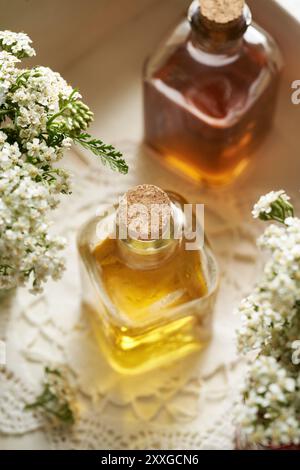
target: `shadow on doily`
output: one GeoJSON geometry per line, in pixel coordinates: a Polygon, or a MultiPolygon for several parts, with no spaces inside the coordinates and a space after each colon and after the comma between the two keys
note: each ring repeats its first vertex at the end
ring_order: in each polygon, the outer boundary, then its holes
{"type": "Polygon", "coordinates": [[[68,366],[72,371],[77,389],[88,401],[86,409],[90,409],[91,403],[103,416],[108,415],[111,420],[117,420],[120,430],[126,431],[128,423],[132,421],[150,423],[157,419],[161,422],[173,423],[178,422],[187,423],[199,418],[210,408],[204,404],[215,402],[220,404],[230,395],[230,376],[233,371],[235,359],[231,358],[231,352],[221,355],[217,352],[224,342],[225,351],[227,338],[223,330],[217,331],[214,339],[205,351],[190,355],[170,365],[135,375],[120,374],[113,369],[96,341],[87,318],[90,313],[85,304],[82,309],[81,325],[70,335],[66,349],[68,366]]]}
{"type": "Polygon", "coordinates": [[[0,290],[0,340],[5,340],[11,315],[16,305],[17,299],[17,289],[11,289],[9,290],[0,290]]]}

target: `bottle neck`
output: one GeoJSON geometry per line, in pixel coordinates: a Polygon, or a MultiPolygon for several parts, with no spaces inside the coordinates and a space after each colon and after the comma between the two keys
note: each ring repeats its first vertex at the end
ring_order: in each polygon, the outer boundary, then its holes
{"type": "Polygon", "coordinates": [[[245,33],[252,21],[252,17],[251,12],[247,5],[245,5],[242,15],[235,19],[226,23],[218,23],[210,20],[203,15],[201,11],[201,1],[199,4],[199,0],[195,0],[190,7],[188,17],[191,27],[191,39],[193,46],[202,50],[207,53],[216,54],[231,55],[236,54],[242,44],[242,40],[245,33]]]}
{"type": "MultiPolygon", "coordinates": [[[[145,240],[136,239],[129,236],[125,239],[117,238],[117,242],[118,252],[120,257],[126,265],[133,269],[137,269],[148,270],[158,268],[174,256],[181,245],[183,229],[185,223],[184,214],[181,205],[183,200],[179,199],[172,203],[171,208],[170,226],[165,229],[164,236],[157,239],[145,240]]],[[[177,195],[172,194],[173,198],[177,195]]]]}
{"type": "Polygon", "coordinates": [[[154,269],[159,267],[173,257],[179,245],[179,241],[174,239],[148,241],[134,240],[129,238],[125,240],[117,240],[119,255],[125,264],[132,269],[149,270],[154,269]]]}

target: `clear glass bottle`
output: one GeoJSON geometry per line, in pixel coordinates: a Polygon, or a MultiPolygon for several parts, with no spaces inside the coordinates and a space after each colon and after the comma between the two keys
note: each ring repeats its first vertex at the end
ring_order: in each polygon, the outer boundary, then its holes
{"type": "Polygon", "coordinates": [[[230,182],[243,171],[251,159],[253,152],[262,141],[270,128],[274,112],[282,62],[280,53],[273,39],[263,30],[253,23],[249,8],[240,0],[241,7],[240,14],[234,19],[227,22],[217,22],[204,16],[201,6],[209,0],[195,0],[190,8],[188,18],[181,23],[166,41],[146,64],[144,75],[144,96],[145,142],[159,154],[161,160],[171,169],[197,182],[201,181],[210,184],[221,184],[230,182]]]}
{"type": "MultiPolygon", "coordinates": [[[[218,286],[218,270],[216,261],[206,239],[203,245],[195,250],[186,250],[185,235],[174,237],[174,220],[181,221],[184,228],[187,222],[184,212],[185,200],[173,193],[166,193],[152,185],[142,185],[129,191],[125,196],[138,194],[139,202],[144,203],[147,194],[163,194],[168,201],[172,216],[170,236],[156,239],[142,240],[130,236],[126,238],[112,237],[112,227],[117,227],[117,234],[120,232],[119,220],[120,206],[114,206],[111,211],[88,222],[79,234],[78,245],[82,263],[83,307],[87,314],[100,347],[113,367],[121,373],[134,374],[167,364],[187,354],[204,348],[210,339],[212,328],[212,313],[218,286]]],[[[196,223],[194,214],[192,224],[196,223]]]]}

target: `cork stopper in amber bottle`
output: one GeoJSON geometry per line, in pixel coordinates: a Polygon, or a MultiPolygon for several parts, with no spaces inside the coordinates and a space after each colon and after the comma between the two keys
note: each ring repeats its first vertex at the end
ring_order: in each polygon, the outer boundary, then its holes
{"type": "Polygon", "coordinates": [[[199,0],[200,7],[202,15],[209,20],[218,23],[223,24],[228,23],[237,19],[242,15],[245,4],[245,0],[199,0]]]}

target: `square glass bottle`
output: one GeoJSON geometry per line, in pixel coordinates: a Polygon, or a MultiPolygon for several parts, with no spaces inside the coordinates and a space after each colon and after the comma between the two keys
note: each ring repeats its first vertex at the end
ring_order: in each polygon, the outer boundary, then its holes
{"type": "Polygon", "coordinates": [[[255,149],[260,145],[270,128],[275,107],[282,61],[278,48],[269,34],[252,22],[251,12],[243,0],[195,0],[191,5],[188,16],[175,30],[167,40],[146,63],[144,74],[144,100],[145,140],[148,145],[153,148],[167,167],[196,182],[205,182],[211,185],[229,183],[244,170],[250,161],[255,149]]]}
{"type": "MultiPolygon", "coordinates": [[[[218,267],[214,256],[206,239],[198,249],[187,250],[184,236],[174,237],[174,221],[184,228],[187,223],[183,205],[187,202],[175,193],[166,193],[153,185],[142,185],[128,191],[122,200],[130,207],[132,201],[145,205],[158,207],[163,204],[170,209],[171,219],[169,236],[163,238],[161,232],[158,238],[144,237],[128,235],[125,239],[120,237],[120,216],[122,204],[114,206],[111,211],[90,221],[84,226],[79,235],[78,244],[82,268],[83,296],[83,307],[88,316],[99,345],[113,368],[122,373],[133,374],[143,372],[169,363],[187,354],[204,348],[210,339],[212,331],[212,316],[218,285],[218,267]],[[117,226],[117,236],[111,236],[117,226]]],[[[193,214],[192,224],[197,223],[193,214]]]]}

